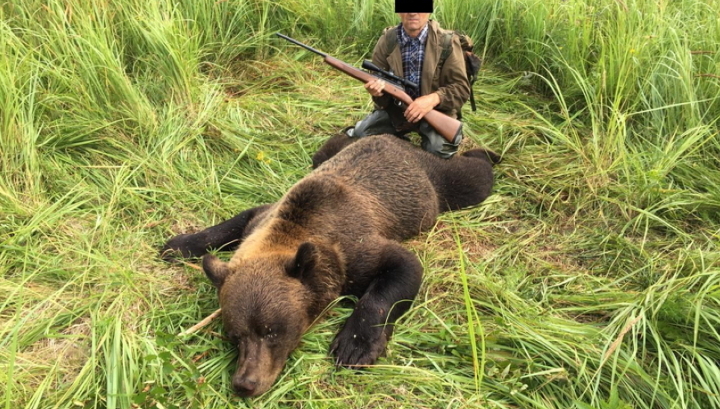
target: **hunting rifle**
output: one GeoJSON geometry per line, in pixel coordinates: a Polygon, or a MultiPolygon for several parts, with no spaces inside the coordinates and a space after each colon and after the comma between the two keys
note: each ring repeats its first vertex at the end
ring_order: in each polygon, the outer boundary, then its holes
{"type": "MultiPolygon", "coordinates": [[[[334,68],[364,83],[368,83],[378,77],[357,68],[329,55],[300,42],[292,38],[276,32],[276,35],[284,39],[323,57],[325,62],[334,68]]],[[[462,127],[461,122],[436,110],[431,110],[422,118],[450,143],[455,143],[457,136],[461,133],[462,127]]],[[[404,109],[414,101],[401,87],[397,86],[392,82],[388,82],[383,89],[384,92],[390,95],[402,104],[404,109]]],[[[392,75],[375,66],[371,67],[364,63],[363,67],[374,70],[379,70],[384,76],[392,75]]],[[[398,77],[392,78],[399,81],[409,86],[418,86],[407,80],[398,77]]]]}

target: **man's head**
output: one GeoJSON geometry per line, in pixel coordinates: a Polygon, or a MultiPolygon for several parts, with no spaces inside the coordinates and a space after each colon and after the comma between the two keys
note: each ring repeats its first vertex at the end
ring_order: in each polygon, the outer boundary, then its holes
{"type": "Polygon", "coordinates": [[[395,0],[395,12],[399,14],[405,32],[412,37],[417,37],[428,22],[430,15],[433,11],[433,0],[395,0]]]}
{"type": "Polygon", "coordinates": [[[398,13],[400,17],[403,27],[407,34],[413,37],[417,37],[428,22],[431,13],[398,13]]]}
{"type": "Polygon", "coordinates": [[[395,13],[433,13],[433,0],[395,0],[395,13]]]}

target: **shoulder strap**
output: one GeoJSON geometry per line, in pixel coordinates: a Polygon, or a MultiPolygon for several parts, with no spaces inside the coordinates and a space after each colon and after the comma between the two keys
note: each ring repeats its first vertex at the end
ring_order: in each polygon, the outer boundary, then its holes
{"type": "MultiPolygon", "coordinates": [[[[438,67],[442,68],[445,62],[452,52],[452,41],[453,35],[458,34],[461,41],[461,47],[463,40],[463,35],[454,31],[450,30],[446,30],[443,35],[441,56],[440,58],[438,67]]],[[[470,74],[468,71],[468,80],[470,83],[470,93],[469,98],[471,105],[472,111],[476,111],[476,105],[473,92],[472,83],[475,80],[470,81],[470,74]]],[[[465,41],[469,43],[467,48],[472,49],[472,44],[470,39],[466,37],[465,41]]],[[[462,114],[460,110],[458,113],[458,119],[462,119],[462,114]]],[[[466,70],[468,69],[466,60],[466,70]]]]}
{"type": "Polygon", "coordinates": [[[386,36],[386,42],[388,50],[388,55],[392,53],[396,47],[398,42],[397,37],[397,26],[391,26],[384,29],[382,34],[386,36]]]}
{"type": "Polygon", "coordinates": [[[446,31],[443,33],[442,46],[442,50],[438,66],[441,67],[443,66],[445,62],[452,52],[452,38],[455,33],[452,31],[446,31]]]}

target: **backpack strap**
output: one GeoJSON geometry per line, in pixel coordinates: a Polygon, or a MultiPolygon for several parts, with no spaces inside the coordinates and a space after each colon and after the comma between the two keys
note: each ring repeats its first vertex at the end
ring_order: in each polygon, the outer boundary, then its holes
{"type": "MultiPolygon", "coordinates": [[[[457,34],[460,38],[462,47],[462,35],[456,31],[446,30],[443,36],[441,57],[440,58],[438,66],[441,70],[445,62],[452,52],[452,41],[453,35],[457,34]]],[[[468,71],[468,80],[470,87],[470,93],[469,98],[471,105],[472,112],[476,111],[476,105],[470,74],[468,71]]],[[[467,61],[467,55],[468,51],[463,50],[465,61],[466,71],[469,69],[467,61]]],[[[472,45],[467,38],[469,50],[472,50],[472,45]]],[[[462,118],[461,112],[458,112],[458,119],[462,118]]]]}
{"type": "Polygon", "coordinates": [[[443,35],[442,44],[442,50],[438,66],[441,67],[443,66],[445,62],[452,52],[452,38],[455,33],[452,31],[446,30],[443,35]]]}
{"type": "Polygon", "coordinates": [[[392,53],[397,46],[398,42],[397,35],[397,26],[386,27],[383,31],[383,33],[386,37],[386,42],[388,49],[388,57],[392,53]]]}

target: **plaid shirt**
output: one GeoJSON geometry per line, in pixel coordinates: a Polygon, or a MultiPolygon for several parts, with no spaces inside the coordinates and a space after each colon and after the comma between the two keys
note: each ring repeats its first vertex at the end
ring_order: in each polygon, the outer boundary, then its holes
{"type": "Polygon", "coordinates": [[[404,91],[414,99],[418,97],[420,93],[420,85],[422,66],[424,59],[425,47],[428,36],[428,24],[422,29],[419,35],[415,38],[410,37],[405,31],[401,23],[400,28],[397,32],[403,64],[404,78],[418,85],[418,89],[408,88],[404,91]]]}

